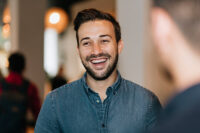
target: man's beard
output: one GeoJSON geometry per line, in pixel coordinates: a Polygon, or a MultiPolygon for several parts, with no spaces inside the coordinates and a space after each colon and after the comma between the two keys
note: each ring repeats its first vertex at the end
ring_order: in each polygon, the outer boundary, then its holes
{"type": "MultiPolygon", "coordinates": [[[[108,67],[104,73],[99,76],[88,66],[87,67],[86,63],[83,62],[83,59],[82,62],[82,63],[85,68],[87,72],[93,79],[98,80],[104,80],[106,79],[112,74],[116,67],[118,62],[118,52],[117,55],[116,55],[113,63],[108,65],[108,67]]],[[[90,59],[91,58],[103,57],[101,56],[106,57],[109,59],[112,57],[108,54],[102,53],[98,55],[91,55],[87,57],[86,58],[87,63],[90,59]]]]}

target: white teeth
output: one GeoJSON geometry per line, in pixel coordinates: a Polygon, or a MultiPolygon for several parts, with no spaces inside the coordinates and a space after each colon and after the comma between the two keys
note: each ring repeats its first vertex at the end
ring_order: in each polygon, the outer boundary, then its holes
{"type": "Polygon", "coordinates": [[[102,63],[106,61],[106,59],[100,59],[96,60],[92,60],[91,62],[95,64],[100,63],[102,63]]]}

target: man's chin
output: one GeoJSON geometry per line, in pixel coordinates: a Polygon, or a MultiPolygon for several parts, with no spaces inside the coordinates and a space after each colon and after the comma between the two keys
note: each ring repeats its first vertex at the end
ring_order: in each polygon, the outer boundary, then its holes
{"type": "Polygon", "coordinates": [[[105,72],[87,72],[93,79],[98,80],[104,80],[108,78],[108,77],[105,72]]]}
{"type": "Polygon", "coordinates": [[[105,80],[110,76],[92,76],[93,78],[94,79],[98,81],[101,81],[105,80]]]}

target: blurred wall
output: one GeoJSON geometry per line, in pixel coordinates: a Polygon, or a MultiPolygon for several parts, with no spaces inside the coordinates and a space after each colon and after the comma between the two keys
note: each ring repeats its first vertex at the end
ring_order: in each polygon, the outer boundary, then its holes
{"type": "Polygon", "coordinates": [[[46,4],[46,0],[9,0],[9,4],[11,12],[11,40],[12,52],[15,51],[20,51],[25,54],[27,62],[25,74],[26,77],[35,83],[38,88],[40,88],[41,96],[43,95],[43,92],[45,77],[43,66],[43,44],[44,38],[43,40],[44,32],[44,16],[46,4]]]}
{"type": "Polygon", "coordinates": [[[145,47],[144,47],[146,39],[145,28],[146,18],[145,14],[147,9],[146,10],[147,5],[145,0],[117,0],[117,5],[116,3],[117,11],[116,9],[118,19],[121,26],[122,34],[122,38],[124,42],[124,49],[121,55],[120,56],[119,65],[119,69],[122,75],[123,75],[128,79],[139,84],[144,84],[144,52],[143,52],[145,47]]]}

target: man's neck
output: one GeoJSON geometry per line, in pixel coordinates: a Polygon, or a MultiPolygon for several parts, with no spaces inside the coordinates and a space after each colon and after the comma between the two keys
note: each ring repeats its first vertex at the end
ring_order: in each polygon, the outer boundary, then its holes
{"type": "Polygon", "coordinates": [[[86,80],[89,87],[94,91],[99,94],[100,97],[103,102],[105,98],[106,100],[107,95],[106,94],[107,88],[110,86],[116,81],[117,77],[117,70],[114,70],[113,72],[107,79],[103,80],[96,80],[89,75],[88,73],[87,76],[86,80]]]}

